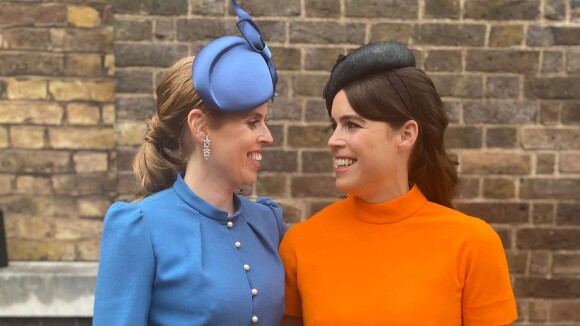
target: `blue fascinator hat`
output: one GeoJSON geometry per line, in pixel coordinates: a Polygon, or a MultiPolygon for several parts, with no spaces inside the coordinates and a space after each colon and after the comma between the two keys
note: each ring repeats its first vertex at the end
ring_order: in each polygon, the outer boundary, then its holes
{"type": "Polygon", "coordinates": [[[276,86],[278,79],[271,52],[263,40],[260,32],[250,15],[237,4],[236,0],[231,0],[232,6],[239,18],[237,25],[243,37],[231,36],[221,37],[212,41],[201,49],[193,63],[193,83],[203,102],[214,109],[226,112],[241,112],[250,110],[259,106],[276,96],[276,86]]]}

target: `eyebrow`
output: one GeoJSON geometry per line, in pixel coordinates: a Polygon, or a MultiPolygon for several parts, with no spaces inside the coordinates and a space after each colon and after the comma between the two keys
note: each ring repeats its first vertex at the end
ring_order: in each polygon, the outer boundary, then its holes
{"type": "MultiPolygon", "coordinates": [[[[339,120],[342,124],[343,123],[350,121],[355,121],[361,123],[361,124],[366,122],[366,120],[361,117],[357,115],[352,115],[348,114],[350,115],[344,115],[339,118],[339,120]]],[[[330,118],[331,122],[335,122],[336,121],[334,118],[330,118]]]]}

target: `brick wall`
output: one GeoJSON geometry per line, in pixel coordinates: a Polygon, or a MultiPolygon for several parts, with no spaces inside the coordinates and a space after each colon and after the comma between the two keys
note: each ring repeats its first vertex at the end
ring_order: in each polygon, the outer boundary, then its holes
{"type": "MultiPolygon", "coordinates": [[[[298,223],[338,198],[333,182],[332,163],[326,147],[328,118],[320,95],[336,56],[366,42],[391,39],[407,43],[415,50],[419,65],[431,75],[445,101],[451,122],[446,138],[447,147],[458,158],[461,179],[456,203],[459,209],[489,221],[502,237],[510,265],[522,325],[574,325],[580,322],[580,0],[247,0],[239,2],[254,16],[272,50],[280,78],[278,89],[281,96],[270,106],[271,128],[276,143],[264,154],[263,168],[253,195],[269,195],[283,204],[287,222],[298,223]]],[[[130,199],[135,185],[130,162],[145,131],[144,118],[155,110],[154,91],[163,69],[181,57],[195,54],[203,44],[215,37],[237,33],[228,0],[71,0],[40,3],[5,1],[0,5],[0,206],[6,211],[10,257],[17,260],[96,260],[101,219],[109,203],[117,198],[130,199]]]]}

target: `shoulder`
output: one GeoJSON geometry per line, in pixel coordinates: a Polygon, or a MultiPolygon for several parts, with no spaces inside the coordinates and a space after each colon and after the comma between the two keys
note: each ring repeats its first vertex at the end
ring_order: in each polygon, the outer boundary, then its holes
{"type": "Polygon", "coordinates": [[[139,221],[143,218],[143,213],[141,208],[138,204],[134,203],[122,202],[114,202],[109,208],[106,214],[105,219],[105,227],[109,224],[113,224],[118,226],[129,225],[135,223],[139,221]]]}
{"type": "Polygon", "coordinates": [[[276,202],[267,197],[260,197],[254,202],[243,197],[239,197],[244,209],[244,216],[249,224],[256,226],[262,225],[275,227],[278,233],[282,236],[286,233],[287,227],[283,220],[283,214],[281,206],[276,202]]]}

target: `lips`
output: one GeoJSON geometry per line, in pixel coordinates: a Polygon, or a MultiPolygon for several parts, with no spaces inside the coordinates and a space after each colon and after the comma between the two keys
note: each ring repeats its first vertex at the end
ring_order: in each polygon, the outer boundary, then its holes
{"type": "Polygon", "coordinates": [[[251,160],[258,162],[261,162],[262,160],[262,154],[258,152],[252,152],[247,155],[251,160]]]}
{"type": "Polygon", "coordinates": [[[334,161],[335,167],[338,168],[344,168],[350,166],[358,161],[356,159],[348,158],[335,158],[334,161]]]}

